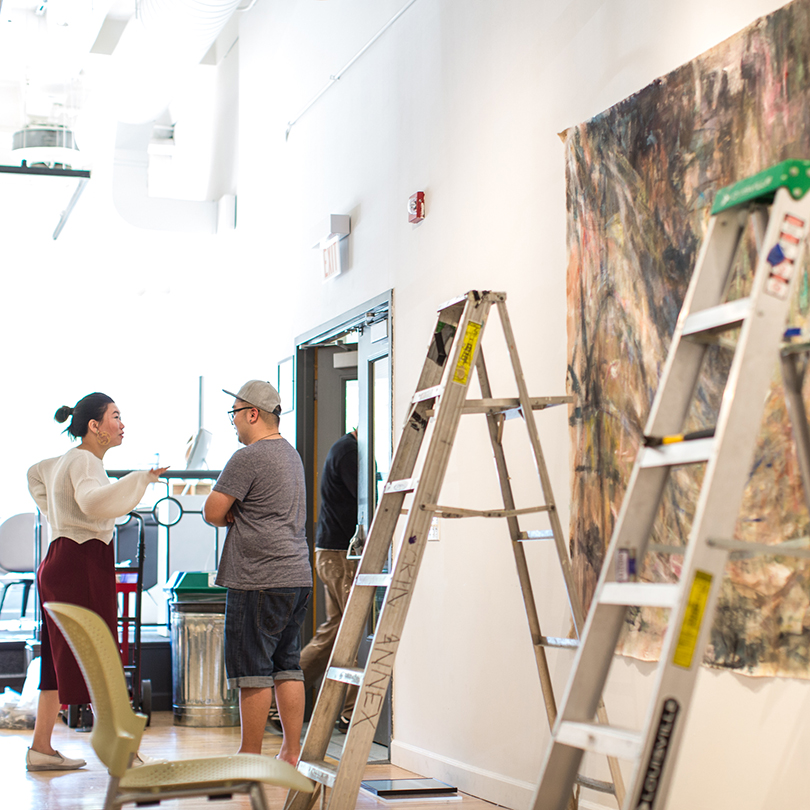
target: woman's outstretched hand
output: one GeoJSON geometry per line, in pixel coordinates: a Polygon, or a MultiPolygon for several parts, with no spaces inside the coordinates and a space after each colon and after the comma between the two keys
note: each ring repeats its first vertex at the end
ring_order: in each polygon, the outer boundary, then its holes
{"type": "Polygon", "coordinates": [[[170,466],[161,467],[152,469],[148,471],[151,482],[157,482],[160,477],[165,474],[169,467],[170,466]]]}

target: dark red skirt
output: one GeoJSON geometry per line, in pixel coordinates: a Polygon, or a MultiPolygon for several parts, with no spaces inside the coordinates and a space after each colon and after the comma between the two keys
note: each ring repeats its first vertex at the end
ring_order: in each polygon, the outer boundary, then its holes
{"type": "MultiPolygon", "coordinates": [[[[37,572],[37,584],[40,604],[55,601],[78,605],[96,611],[106,622],[117,639],[117,605],[114,551],[113,544],[94,539],[79,544],[67,537],[58,537],[50,543],[46,556],[37,572]]],[[[61,704],[81,704],[90,702],[89,694],[79,667],[64,637],[47,612],[43,610],[41,641],[41,690],[57,690],[61,704]]]]}

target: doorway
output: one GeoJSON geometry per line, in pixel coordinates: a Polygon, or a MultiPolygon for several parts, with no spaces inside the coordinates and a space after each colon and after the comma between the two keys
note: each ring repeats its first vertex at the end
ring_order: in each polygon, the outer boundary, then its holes
{"type": "MultiPolygon", "coordinates": [[[[319,476],[329,449],[344,434],[356,427],[358,446],[358,506],[357,523],[367,534],[385,480],[389,471],[392,453],[392,373],[391,350],[392,290],[297,338],[295,359],[296,413],[296,445],[303,461],[307,487],[307,536],[310,540],[314,569],[314,540],[319,508],[318,497],[319,476]]],[[[304,629],[303,642],[307,642],[324,618],[322,584],[316,580],[312,605],[304,629]]],[[[386,747],[390,745],[392,726],[390,691],[375,736],[375,743],[386,747]]],[[[314,688],[307,696],[307,718],[311,711],[317,692],[314,688]]],[[[360,660],[366,651],[361,644],[360,660]]]]}

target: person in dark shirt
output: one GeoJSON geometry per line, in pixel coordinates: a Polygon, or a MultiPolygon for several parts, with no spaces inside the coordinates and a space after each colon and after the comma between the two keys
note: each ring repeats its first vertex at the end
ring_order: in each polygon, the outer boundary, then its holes
{"type": "MultiPolygon", "coordinates": [[[[320,480],[320,507],[315,541],[316,571],[324,586],[326,618],[302,652],[300,661],[306,687],[310,688],[325,672],[356,572],[357,561],[347,559],[347,550],[357,525],[357,511],[358,457],[356,429],[336,441],[327,454],[320,480]]],[[[356,686],[349,686],[343,710],[337,726],[345,731],[352,713],[357,691],[356,686]]]]}

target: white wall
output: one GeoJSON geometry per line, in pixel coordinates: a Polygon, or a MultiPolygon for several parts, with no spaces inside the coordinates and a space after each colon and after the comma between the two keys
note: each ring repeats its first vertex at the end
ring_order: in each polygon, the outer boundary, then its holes
{"type": "MultiPolygon", "coordinates": [[[[205,373],[218,458],[235,449],[218,388],[274,372],[276,362],[291,353],[294,337],[392,287],[395,291],[395,427],[399,430],[424,354],[437,303],[472,288],[505,289],[531,394],[563,394],[566,379],[564,150],[556,133],[601,111],[779,6],[778,0],[680,0],[419,0],[284,137],[287,123],[403,4],[406,0],[262,0],[240,20],[239,59],[238,229],[235,234],[204,239],[138,232],[116,219],[109,206],[110,175],[101,165],[60,242],[4,229],[5,306],[14,316],[0,321],[4,386],[0,414],[7,436],[0,490],[0,518],[27,506],[23,473],[30,463],[67,447],[50,418],[55,408],[97,388],[116,396],[128,423],[127,442],[109,466],[142,466],[157,453],[174,460],[196,425],[197,376],[205,373]],[[351,213],[350,270],[325,286],[318,279],[317,226],[329,213],[351,213]],[[407,224],[406,201],[417,189],[427,192],[427,220],[417,227],[407,224]]],[[[549,738],[505,527],[445,521],[425,557],[395,672],[395,762],[512,808],[526,807],[549,738]]],[[[804,806],[803,768],[809,741],[810,688],[806,682],[746,679],[724,672],[701,673],[670,808],[757,810],[804,806]]],[[[483,424],[465,425],[440,501],[461,506],[497,503],[497,490],[483,424]]],[[[639,723],[651,685],[650,666],[619,659],[605,700],[613,722],[639,723]]],[[[538,546],[528,549],[545,633],[564,636],[570,626],[552,549],[538,546]]],[[[566,414],[560,409],[537,419],[563,521],[567,526],[570,471],[566,414]]],[[[507,425],[514,483],[524,504],[538,486],[515,422],[507,425]]],[[[495,388],[509,396],[509,387],[495,318],[485,341],[495,388]]],[[[551,651],[550,662],[559,694],[570,671],[570,655],[551,651]]],[[[215,172],[210,187],[229,191],[228,179],[215,172]]],[[[596,758],[587,771],[602,776],[603,761],[596,758]]],[[[610,802],[588,794],[582,807],[610,802]]]]}
{"type": "MultiPolygon", "coordinates": [[[[403,4],[404,0],[258,4],[240,31],[240,223],[266,259],[268,295],[277,287],[289,294],[275,324],[291,338],[392,286],[395,292],[395,428],[399,429],[421,365],[437,303],[470,288],[505,289],[530,389],[537,396],[565,391],[565,202],[563,149],[557,133],[596,114],[779,6],[780,2],[577,2],[420,0],[302,117],[284,141],[286,124],[403,4]],[[328,285],[320,284],[314,244],[317,224],[329,213],[352,214],[351,269],[328,285]],[[427,220],[417,227],[407,224],[406,199],[417,189],[427,191],[427,220]],[[257,139],[263,143],[261,158],[251,150],[257,139]]],[[[548,739],[539,687],[505,527],[444,521],[441,540],[427,549],[395,671],[393,761],[510,807],[527,806],[548,739]]],[[[676,809],[801,807],[805,728],[810,696],[806,682],[752,680],[706,670],[700,677],[686,743],[670,806],[676,809]]],[[[483,423],[463,427],[440,502],[463,505],[497,504],[498,496],[483,423]]],[[[651,685],[650,666],[619,659],[612,675],[606,703],[613,722],[639,724],[651,685]]],[[[569,628],[560,576],[550,547],[528,548],[545,632],[564,635],[569,628]]],[[[556,494],[567,526],[570,457],[564,411],[538,417],[556,494]]],[[[509,440],[522,455],[513,465],[515,482],[526,504],[537,484],[518,432],[521,426],[511,422],[509,440]]],[[[559,694],[570,671],[571,655],[552,651],[549,658],[559,694]]],[[[511,393],[492,332],[487,337],[496,385],[511,393]]],[[[586,769],[604,777],[603,760],[594,757],[586,769]]],[[[586,793],[583,807],[610,801],[586,793]]]]}

